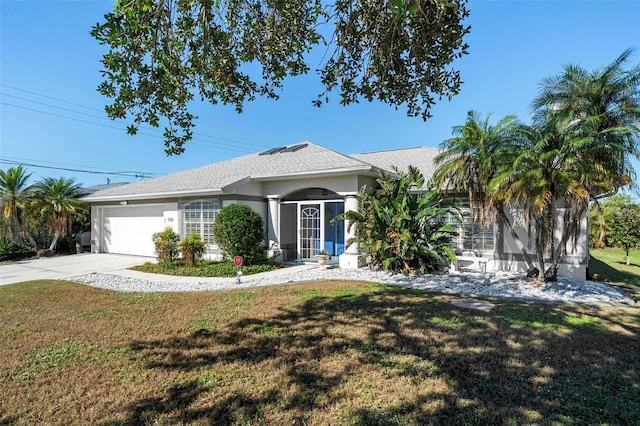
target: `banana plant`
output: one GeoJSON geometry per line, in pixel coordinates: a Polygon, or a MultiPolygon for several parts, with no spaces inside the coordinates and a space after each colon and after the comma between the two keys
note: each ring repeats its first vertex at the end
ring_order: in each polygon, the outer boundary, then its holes
{"type": "Polygon", "coordinates": [[[377,180],[378,188],[363,187],[359,193],[359,211],[347,211],[333,220],[347,220],[349,232],[355,227],[354,237],[347,241],[347,246],[358,243],[363,257],[370,258],[370,266],[409,274],[421,274],[439,270],[455,259],[455,255],[449,243],[451,238],[457,234],[457,230],[444,222],[447,215],[460,216],[457,209],[439,197],[439,193],[432,187],[425,187],[425,179],[416,167],[410,166],[406,172],[394,167],[394,174],[382,173],[377,180]]]}

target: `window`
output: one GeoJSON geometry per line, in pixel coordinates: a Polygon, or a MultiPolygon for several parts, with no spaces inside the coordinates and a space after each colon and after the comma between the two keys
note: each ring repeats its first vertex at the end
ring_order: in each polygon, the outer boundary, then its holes
{"type": "Polygon", "coordinates": [[[483,227],[476,223],[469,221],[468,216],[463,218],[463,230],[460,235],[455,238],[459,239],[458,246],[464,251],[471,251],[475,253],[489,253],[493,252],[494,246],[494,242],[493,231],[495,222],[491,222],[490,227],[483,227]]]}
{"type": "Polygon", "coordinates": [[[459,235],[452,238],[451,245],[455,250],[465,252],[472,252],[477,255],[482,254],[489,254],[493,252],[494,248],[494,233],[495,221],[491,222],[488,227],[481,227],[478,223],[470,221],[470,209],[468,201],[459,201],[458,206],[462,216],[462,223],[460,223],[452,216],[446,217],[446,222],[458,230],[459,235]]]}
{"type": "Polygon", "coordinates": [[[220,209],[218,201],[193,201],[195,202],[185,203],[180,206],[180,236],[183,238],[195,232],[199,234],[204,242],[210,245],[214,245],[213,227],[217,214],[220,209]]]}

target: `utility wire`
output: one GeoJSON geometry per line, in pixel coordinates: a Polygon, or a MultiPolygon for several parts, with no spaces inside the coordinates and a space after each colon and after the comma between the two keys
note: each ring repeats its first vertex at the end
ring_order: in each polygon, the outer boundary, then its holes
{"type": "Polygon", "coordinates": [[[58,167],[46,166],[35,164],[21,162],[10,160],[0,159],[0,163],[8,164],[13,165],[21,165],[31,167],[49,169],[59,170],[72,172],[92,174],[109,175],[115,175],[119,176],[128,177],[140,178],[142,179],[151,177],[155,173],[135,172],[113,172],[93,171],[78,169],[58,167]]]}
{"type": "MultiPolygon", "coordinates": [[[[123,131],[124,129],[121,127],[99,123],[54,113],[31,108],[6,102],[0,101],[0,104],[25,110],[39,113],[56,117],[89,124],[123,131]]],[[[242,148],[235,145],[224,143],[215,142],[203,140],[202,143],[194,142],[201,140],[196,138],[195,140],[189,141],[190,144],[200,146],[211,148],[221,148],[228,150],[244,153],[250,153],[254,151],[247,148],[242,148]]],[[[148,130],[160,132],[157,134],[152,134],[142,131],[138,131],[137,134],[153,137],[159,137],[161,130],[153,128],[149,128],[148,130]]],[[[112,121],[111,119],[101,117],[97,117],[93,115],[74,111],[74,112],[96,118],[112,121]]]]}
{"type": "MultiPolygon", "coordinates": [[[[0,104],[22,109],[39,113],[56,117],[63,118],[71,120],[90,124],[105,127],[120,130],[124,130],[120,127],[108,125],[75,118],[49,112],[39,110],[9,103],[0,101],[0,104]]],[[[139,133],[144,135],[153,136],[157,135],[151,135],[143,133],[139,133]]]]}
{"type": "MultiPolygon", "coordinates": [[[[33,162],[41,164],[47,164],[59,166],[67,166],[77,168],[84,167],[81,165],[71,163],[53,162],[54,161],[37,160],[26,158],[17,157],[9,156],[4,156],[4,159],[12,160],[18,162],[33,162]]],[[[135,171],[131,170],[123,171],[122,170],[118,172],[121,173],[156,174],[158,173],[135,171]]],[[[96,169],[106,171],[114,171],[110,168],[91,166],[90,165],[91,169],[96,169]]]]}
{"type": "MultiPolygon", "coordinates": [[[[158,173],[130,171],[112,171],[102,168],[106,171],[90,170],[73,167],[61,167],[42,165],[42,163],[61,164],[37,160],[24,159],[5,157],[0,159],[1,164],[16,165],[20,164],[31,167],[56,170],[99,175],[110,175],[127,177],[144,178],[152,177],[158,173]]],[[[207,148],[217,148],[246,153],[251,153],[255,151],[248,147],[252,146],[262,150],[269,147],[263,145],[251,143],[194,132],[194,138],[186,143],[190,145],[199,146],[207,148]]],[[[93,114],[15,95],[0,91],[0,96],[12,98],[21,101],[39,105],[56,110],[84,116],[95,119],[118,123],[117,121],[105,116],[93,114]]],[[[117,125],[112,125],[42,110],[3,101],[0,104],[37,113],[102,127],[123,131],[125,129],[117,125]]],[[[59,98],[27,90],[0,82],[1,87],[40,97],[96,112],[104,113],[104,110],[59,98]]],[[[162,130],[149,126],[141,126],[141,130],[136,134],[152,137],[161,137],[162,130]],[[148,133],[144,130],[148,130],[156,134],[148,133]]]]}
{"type": "Polygon", "coordinates": [[[71,109],[58,106],[50,104],[29,99],[13,95],[0,92],[0,95],[10,97],[16,99],[25,101],[57,109],[87,116],[94,118],[97,118],[103,120],[111,120],[106,117],[82,112],[71,109]]]}
{"type": "MultiPolygon", "coordinates": [[[[253,151],[247,148],[243,150],[238,148],[236,144],[243,146],[253,146],[259,149],[264,149],[269,147],[263,144],[258,144],[226,138],[209,135],[197,132],[192,133],[199,138],[203,138],[214,139],[229,142],[235,145],[223,144],[230,149],[234,149],[238,151],[252,152],[253,151]]],[[[0,83],[0,86],[41,97],[99,112],[105,112],[103,110],[58,98],[23,89],[10,85],[4,83],[0,83]]],[[[0,92],[0,95],[6,96],[50,107],[85,115],[95,118],[107,120],[111,120],[110,118],[88,114],[65,108],[8,94],[0,92]]],[[[149,126],[145,126],[149,130],[161,132],[160,130],[149,126]]],[[[30,110],[27,108],[11,104],[5,104],[7,105],[30,110]]],[[[47,113],[38,110],[29,109],[36,112],[47,113]]],[[[57,115],[62,118],[72,119],[72,118],[57,115]]],[[[201,142],[209,142],[205,140],[201,142]]]]}
{"type": "Polygon", "coordinates": [[[58,98],[38,93],[23,89],[3,83],[0,83],[0,85],[11,89],[41,97],[54,100],[72,105],[78,106],[84,108],[100,112],[103,112],[103,110],[97,108],[84,105],[72,102],[58,98]]]}

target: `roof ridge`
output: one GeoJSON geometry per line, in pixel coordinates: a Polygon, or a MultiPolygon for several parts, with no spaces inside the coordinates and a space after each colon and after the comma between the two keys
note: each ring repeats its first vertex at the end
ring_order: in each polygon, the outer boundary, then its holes
{"type": "Polygon", "coordinates": [[[375,151],[364,152],[350,155],[359,155],[378,154],[388,152],[394,152],[410,150],[415,149],[430,149],[439,150],[439,148],[435,147],[431,147],[419,145],[419,146],[390,149],[375,151]]]}
{"type": "Polygon", "coordinates": [[[315,146],[334,153],[353,161],[355,161],[364,165],[373,166],[377,168],[377,167],[370,163],[362,160],[353,156],[353,154],[346,154],[336,151],[332,149],[328,148],[308,142],[311,144],[315,146]]]}

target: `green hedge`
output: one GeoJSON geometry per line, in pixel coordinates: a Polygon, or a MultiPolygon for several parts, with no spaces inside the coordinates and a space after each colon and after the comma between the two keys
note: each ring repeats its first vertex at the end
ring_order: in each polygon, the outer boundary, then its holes
{"type": "MultiPolygon", "coordinates": [[[[214,262],[200,262],[192,267],[185,266],[183,260],[176,260],[172,262],[155,263],[149,262],[142,265],[134,266],[132,269],[143,272],[168,275],[179,276],[208,277],[236,277],[237,267],[231,262],[224,262],[220,263],[214,262]]],[[[264,264],[243,266],[240,269],[244,275],[248,275],[280,269],[283,265],[278,262],[273,261],[264,264]]]]}
{"type": "Polygon", "coordinates": [[[0,237],[0,261],[22,259],[30,257],[35,255],[35,253],[32,249],[27,241],[22,241],[14,242],[8,237],[0,237]]]}

